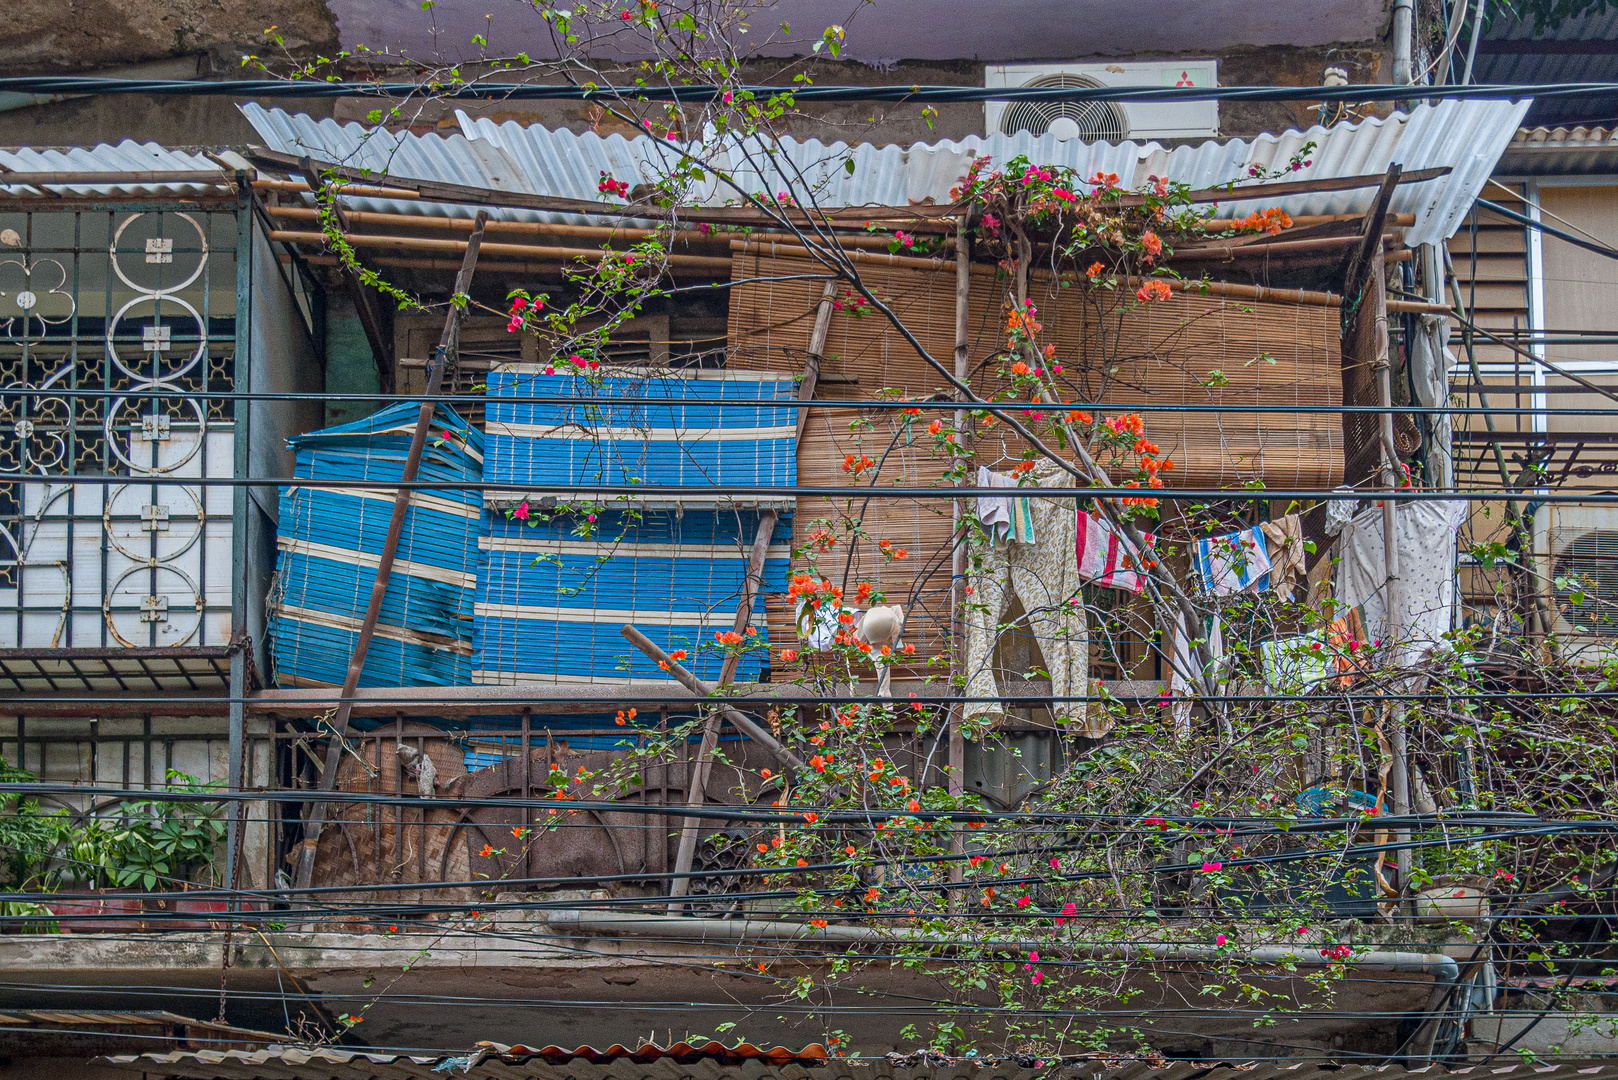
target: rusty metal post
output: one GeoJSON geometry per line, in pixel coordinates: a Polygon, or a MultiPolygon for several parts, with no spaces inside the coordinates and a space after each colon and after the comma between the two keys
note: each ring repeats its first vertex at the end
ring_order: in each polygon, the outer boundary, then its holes
{"type": "MultiPolygon", "coordinates": [[[[350,661],[335,716],[330,724],[330,738],[316,791],[322,795],[333,790],[356,691],[388,585],[410,499],[408,484],[416,480],[436,404],[430,400],[422,402],[380,558],[368,606],[350,661]]],[[[445,369],[457,351],[460,323],[465,311],[459,298],[468,295],[488,216],[487,210],[479,210],[456,281],[440,343],[428,365],[425,395],[429,400],[440,393],[445,369]]],[[[317,799],[309,807],[295,880],[295,888],[309,888],[318,842],[325,822],[327,802],[317,799]]]]}

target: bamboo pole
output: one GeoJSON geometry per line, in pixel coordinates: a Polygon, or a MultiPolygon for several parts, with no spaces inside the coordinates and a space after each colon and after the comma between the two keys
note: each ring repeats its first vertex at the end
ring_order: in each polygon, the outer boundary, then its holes
{"type": "MultiPolygon", "coordinates": [[[[958,382],[966,383],[969,375],[971,254],[970,233],[966,219],[961,219],[955,235],[956,272],[954,374],[958,382]]],[[[951,627],[955,642],[955,670],[965,669],[962,627],[967,548],[961,533],[965,509],[959,498],[952,501],[953,527],[951,534],[956,544],[951,560],[952,578],[950,592],[951,627]]],[[[949,795],[960,797],[964,792],[964,765],[965,751],[962,727],[964,708],[956,704],[949,711],[948,757],[950,771],[947,783],[949,795]]],[[[958,408],[953,415],[956,438],[963,441],[963,450],[970,450],[966,409],[958,408]]],[[[951,834],[951,853],[958,856],[965,851],[965,835],[958,822],[951,834]]],[[[951,865],[950,880],[956,884],[964,880],[964,869],[956,862],[951,865]]]]}
{"type": "MultiPolygon", "coordinates": [[[[1365,215],[1350,213],[1348,214],[1316,215],[1301,215],[1292,217],[1291,229],[1301,229],[1326,224],[1360,221],[1365,215]]],[[[1203,229],[1210,232],[1232,230],[1240,225],[1241,219],[1231,218],[1214,218],[1202,222],[1203,229]]],[[[1385,222],[1390,226],[1409,227],[1415,224],[1415,214],[1388,214],[1385,222]]]]}
{"type": "MultiPolygon", "coordinates": [[[[1405,588],[1401,579],[1397,535],[1397,513],[1394,499],[1384,499],[1382,507],[1384,560],[1387,579],[1385,599],[1387,613],[1384,641],[1390,644],[1397,665],[1403,661],[1402,622],[1405,588]]],[[[1372,259],[1368,300],[1372,302],[1369,313],[1375,320],[1374,342],[1379,404],[1384,410],[1392,407],[1391,372],[1384,266],[1380,260],[1372,259]]],[[[1391,703],[1389,741],[1391,750],[1393,813],[1403,820],[1410,812],[1410,795],[1405,703],[1401,700],[1391,703]]],[[[1384,412],[1379,415],[1384,484],[1390,493],[1401,486],[1392,412],[1384,412]]],[[[1409,890],[1411,869],[1410,832],[1408,824],[1400,826],[1395,837],[1401,846],[1397,853],[1398,886],[1402,893],[1409,890]]]]}
{"type": "Polygon", "coordinates": [[[1243,257],[1302,254],[1352,247],[1361,243],[1361,236],[1349,236],[1313,238],[1289,241],[1261,242],[1241,244],[1201,245],[1175,250],[1164,258],[1165,263],[1219,259],[1232,260],[1243,257]]]}
{"type": "MultiPolygon", "coordinates": [[[[762,583],[764,568],[778,515],[775,510],[765,510],[760,515],[756,536],[751,550],[744,590],[733,625],[733,631],[741,635],[749,624],[754,603],[762,583]]],[[[700,808],[705,800],[705,788],[711,771],[723,714],[720,709],[710,709],[704,725],[703,735],[687,791],[687,808],[700,808]]],[[[699,819],[687,816],[682,825],[670,890],[669,912],[676,915],[684,905],[679,900],[688,894],[690,872],[694,863],[699,819]]],[[[734,651],[723,662],[717,687],[722,688],[733,682],[742,654],[734,651]]]]}
{"type": "MultiPolygon", "coordinates": [[[[697,678],[632,625],[621,626],[622,635],[666,671],[691,693],[701,698],[712,697],[715,688],[697,678]]],[[[726,702],[716,707],[741,731],[768,749],[784,767],[801,772],[805,767],[804,762],[754,721],[726,702]]]]}
{"type": "MultiPolygon", "coordinates": [[[[953,261],[939,258],[929,259],[856,249],[845,253],[856,262],[870,262],[880,265],[919,270],[945,270],[953,267],[953,261]]],[[[776,257],[797,258],[813,258],[821,254],[801,244],[789,244],[772,241],[732,240],[730,246],[732,251],[776,257]]]]}
{"type": "MultiPolygon", "coordinates": [[[[363,234],[344,232],[343,237],[351,246],[464,253],[469,242],[462,240],[363,234]]],[[[600,249],[571,247],[527,245],[503,243],[484,243],[483,250],[491,254],[564,262],[603,254],[600,249]]],[[[729,258],[683,255],[666,255],[666,259],[671,265],[729,271],[732,266],[729,258]]],[[[282,243],[326,246],[328,239],[324,233],[271,230],[267,239],[282,243]]]]}
{"type": "MultiPolygon", "coordinates": [[[[728,232],[705,232],[689,229],[666,232],[652,229],[549,222],[489,221],[485,231],[538,236],[557,236],[606,241],[637,241],[658,236],[687,244],[723,246],[735,235],[728,232]]],[[[475,219],[468,217],[344,210],[344,221],[359,225],[469,231],[475,219]]],[[[866,233],[863,227],[859,232],[837,236],[837,243],[852,248],[885,249],[890,240],[884,235],[866,233]]],[[[319,221],[319,210],[304,206],[270,206],[265,208],[270,217],[294,221],[319,221]]],[[[753,232],[748,239],[797,239],[792,233],[753,232]]]]}

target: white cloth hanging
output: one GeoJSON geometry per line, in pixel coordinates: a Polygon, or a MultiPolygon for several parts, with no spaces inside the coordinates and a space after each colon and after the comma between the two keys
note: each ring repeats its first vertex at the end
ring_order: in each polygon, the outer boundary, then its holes
{"type": "Polygon", "coordinates": [[[1388,642],[1388,587],[1381,507],[1372,507],[1356,515],[1342,533],[1335,598],[1341,606],[1360,609],[1367,636],[1400,647],[1394,663],[1404,665],[1420,662],[1430,650],[1442,644],[1451,627],[1455,595],[1456,536],[1468,513],[1465,499],[1403,503],[1395,507],[1395,540],[1402,597],[1398,643],[1388,642]]]}

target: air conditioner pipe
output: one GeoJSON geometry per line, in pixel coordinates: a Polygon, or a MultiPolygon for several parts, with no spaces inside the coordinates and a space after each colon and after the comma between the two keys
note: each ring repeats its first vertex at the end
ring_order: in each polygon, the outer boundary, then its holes
{"type": "MultiPolygon", "coordinates": [[[[664,915],[576,909],[545,911],[548,926],[554,930],[688,940],[860,944],[906,944],[961,945],[1022,953],[1054,945],[1050,939],[959,940],[921,931],[838,925],[816,928],[807,923],[782,920],[690,918],[664,915]]],[[[1256,946],[1236,954],[1212,945],[1128,942],[1062,942],[1060,947],[1093,956],[1123,959],[1144,958],[1169,961],[1247,960],[1257,963],[1292,963],[1299,966],[1324,966],[1329,962],[1316,953],[1285,946],[1256,946]]],[[[1378,950],[1352,956],[1349,962],[1357,966],[1431,975],[1444,984],[1452,984],[1460,977],[1458,961],[1444,954],[1378,950]]]]}

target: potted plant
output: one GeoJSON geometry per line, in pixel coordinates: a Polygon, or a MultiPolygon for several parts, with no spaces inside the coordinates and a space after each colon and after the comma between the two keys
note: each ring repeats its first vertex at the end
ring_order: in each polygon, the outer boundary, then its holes
{"type": "MultiPolygon", "coordinates": [[[[47,907],[65,920],[63,928],[69,931],[208,929],[217,924],[214,920],[179,917],[184,915],[221,914],[228,908],[224,901],[186,899],[183,894],[199,870],[210,868],[226,831],[219,803],[179,802],[158,798],[125,802],[84,817],[64,828],[59,845],[57,880],[76,879],[93,894],[53,900],[47,907]],[[103,888],[118,895],[92,895],[103,888]],[[148,895],[128,895],[135,890],[148,895]]],[[[169,771],[165,790],[193,794],[217,788],[185,773],[169,771]]]]}

